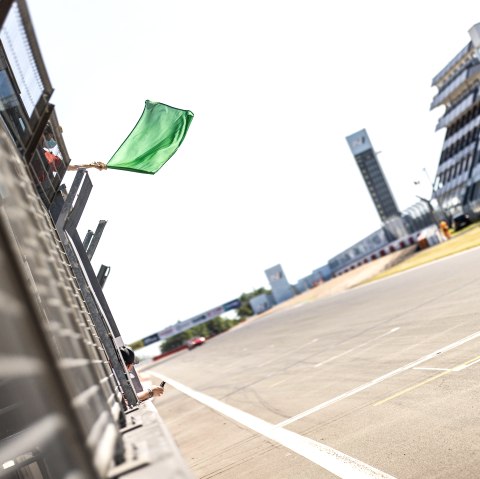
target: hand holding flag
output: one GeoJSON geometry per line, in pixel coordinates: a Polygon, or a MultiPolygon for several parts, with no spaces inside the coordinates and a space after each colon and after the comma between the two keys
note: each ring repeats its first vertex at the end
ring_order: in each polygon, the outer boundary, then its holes
{"type": "Polygon", "coordinates": [[[100,162],[92,162],[92,163],[80,165],[68,165],[67,170],[70,171],[75,171],[81,168],[95,168],[99,170],[106,170],[108,166],[104,163],[100,162]]]}

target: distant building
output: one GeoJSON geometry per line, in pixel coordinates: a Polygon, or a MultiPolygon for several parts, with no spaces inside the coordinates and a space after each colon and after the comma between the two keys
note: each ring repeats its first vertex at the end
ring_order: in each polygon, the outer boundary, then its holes
{"type": "Polygon", "coordinates": [[[265,293],[256,296],[250,299],[249,303],[253,310],[254,314],[258,314],[262,313],[266,311],[275,305],[275,302],[271,294],[265,294],[265,293]]]}
{"type": "Polygon", "coordinates": [[[329,260],[328,264],[334,276],[335,275],[344,271],[353,266],[364,262],[368,262],[381,256],[387,254],[387,248],[389,241],[386,231],[384,229],[380,229],[337,255],[329,260]]]}
{"type": "Polygon", "coordinates": [[[363,265],[364,264],[394,252],[412,245],[415,243],[415,235],[409,235],[392,241],[389,237],[389,232],[384,228],[376,231],[329,260],[327,265],[330,267],[333,277],[363,265]]]}
{"type": "Polygon", "coordinates": [[[431,104],[431,110],[443,105],[446,109],[437,124],[436,129],[446,128],[445,137],[434,184],[434,197],[449,216],[464,212],[478,215],[480,211],[480,160],[479,143],[480,121],[480,63],[479,59],[480,45],[480,23],[473,26],[469,31],[471,41],[456,55],[448,63],[432,80],[432,86],[437,87],[438,91],[431,104]]]}
{"type": "Polygon", "coordinates": [[[295,285],[294,286],[294,290],[296,294],[300,294],[304,292],[313,287],[313,282],[310,274],[309,276],[299,279],[295,285]]]}
{"type": "Polygon", "coordinates": [[[327,281],[332,278],[332,272],[330,267],[328,264],[316,269],[312,272],[312,275],[316,284],[318,284],[322,282],[327,281]]]}
{"type": "Polygon", "coordinates": [[[276,303],[280,303],[293,297],[295,294],[293,287],[289,283],[286,278],[281,265],[277,265],[264,271],[270,284],[272,290],[272,294],[276,303]]]}

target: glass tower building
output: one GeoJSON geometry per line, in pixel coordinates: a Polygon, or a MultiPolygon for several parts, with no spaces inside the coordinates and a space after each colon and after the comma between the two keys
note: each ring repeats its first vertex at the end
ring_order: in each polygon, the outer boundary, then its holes
{"type": "Polygon", "coordinates": [[[378,213],[383,223],[395,217],[400,217],[400,213],[383,172],[365,128],[347,137],[346,139],[359,168],[378,213]]]}

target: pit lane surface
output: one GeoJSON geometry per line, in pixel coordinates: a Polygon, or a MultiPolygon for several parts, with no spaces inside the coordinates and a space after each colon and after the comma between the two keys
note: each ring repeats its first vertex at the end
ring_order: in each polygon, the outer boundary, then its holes
{"type": "Polygon", "coordinates": [[[165,394],[156,405],[195,476],[201,478],[328,478],[333,477],[478,478],[480,462],[478,399],[480,391],[480,249],[475,249],[399,275],[327,298],[299,304],[248,322],[209,341],[201,347],[166,358],[149,370],[155,383],[164,375],[170,380],[165,394]]]}

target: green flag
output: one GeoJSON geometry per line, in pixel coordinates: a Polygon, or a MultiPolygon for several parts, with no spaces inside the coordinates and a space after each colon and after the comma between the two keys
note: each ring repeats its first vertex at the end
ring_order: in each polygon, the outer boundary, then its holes
{"type": "Polygon", "coordinates": [[[174,108],[164,104],[147,100],[142,115],[134,128],[107,164],[108,169],[119,169],[143,173],[154,174],[173,156],[183,141],[194,115],[191,111],[174,108]]]}

